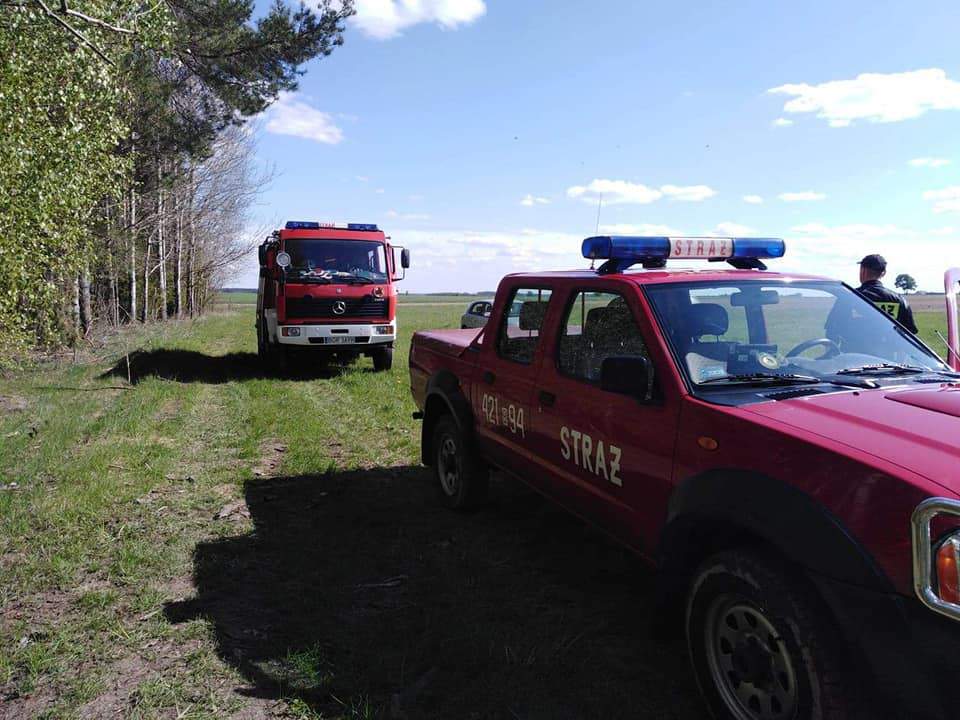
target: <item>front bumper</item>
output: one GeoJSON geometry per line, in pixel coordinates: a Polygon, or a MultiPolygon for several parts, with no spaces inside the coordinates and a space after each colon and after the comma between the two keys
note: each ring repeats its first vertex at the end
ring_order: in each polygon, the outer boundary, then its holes
{"type": "Polygon", "coordinates": [[[364,347],[394,343],[396,336],[396,320],[389,322],[356,324],[322,325],[278,325],[276,339],[282,345],[319,347],[333,349],[359,349],[364,347]],[[379,327],[389,327],[389,333],[381,334],[375,330],[379,327]],[[284,335],[284,329],[297,331],[299,335],[284,335]]]}
{"type": "Polygon", "coordinates": [[[960,685],[956,681],[956,664],[960,649],[960,622],[949,619],[927,608],[916,598],[869,590],[815,575],[814,581],[833,612],[857,668],[864,669],[872,679],[872,690],[880,700],[877,705],[890,711],[889,717],[916,720],[944,720],[957,717],[955,708],[960,707],[960,685]]]}

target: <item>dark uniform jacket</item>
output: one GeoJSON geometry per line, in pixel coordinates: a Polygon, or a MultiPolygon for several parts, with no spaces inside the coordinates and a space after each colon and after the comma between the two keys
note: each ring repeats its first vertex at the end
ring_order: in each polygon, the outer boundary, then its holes
{"type": "Polygon", "coordinates": [[[915,323],[912,311],[907,302],[901,295],[884,287],[880,280],[873,280],[862,284],[856,291],[883,311],[893,317],[902,325],[913,333],[917,333],[918,329],[915,323]]]}

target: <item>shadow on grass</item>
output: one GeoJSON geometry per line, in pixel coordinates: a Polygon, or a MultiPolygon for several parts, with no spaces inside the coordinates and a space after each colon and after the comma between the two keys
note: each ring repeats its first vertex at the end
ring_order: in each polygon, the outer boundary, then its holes
{"type": "Polygon", "coordinates": [[[523,719],[698,718],[702,716],[680,643],[665,645],[651,638],[652,578],[632,555],[518,484],[500,479],[493,483],[490,504],[474,514],[460,514],[441,508],[424,468],[404,467],[314,476],[286,477],[247,482],[245,496],[255,527],[252,533],[200,543],[194,554],[195,598],[167,605],[166,618],[175,623],[203,617],[213,625],[220,655],[251,682],[245,693],[263,697],[298,697],[326,717],[483,718],[523,719]]]}
{"type": "MultiPolygon", "coordinates": [[[[238,352],[221,355],[209,355],[195,351],[172,349],[160,349],[148,351],[137,351],[129,355],[129,379],[134,385],[147,377],[156,377],[186,383],[198,382],[215,384],[233,381],[264,378],[297,380],[332,378],[344,372],[344,365],[322,363],[316,354],[304,353],[300,356],[294,356],[282,367],[268,365],[254,353],[238,352]]],[[[127,358],[123,357],[113,367],[100,376],[102,380],[113,377],[126,379],[128,375],[127,358]]]]}

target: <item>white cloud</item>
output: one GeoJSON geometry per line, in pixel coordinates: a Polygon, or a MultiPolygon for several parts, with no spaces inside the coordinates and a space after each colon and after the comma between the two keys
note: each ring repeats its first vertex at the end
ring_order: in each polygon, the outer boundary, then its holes
{"type": "Polygon", "coordinates": [[[909,161],[909,165],[915,167],[920,167],[939,168],[948,165],[952,162],[946,158],[920,157],[921,158],[916,158],[909,161]]]}
{"type": "Polygon", "coordinates": [[[266,131],[273,134],[295,136],[326,144],[337,144],[343,140],[343,134],[340,128],[336,126],[331,115],[314,108],[304,101],[296,99],[293,93],[281,93],[277,101],[267,112],[266,131]]]}
{"type": "Polygon", "coordinates": [[[370,177],[366,176],[358,175],[357,177],[356,175],[356,180],[362,182],[368,182],[370,177]]]}
{"type": "Polygon", "coordinates": [[[567,193],[568,197],[581,199],[585,202],[593,204],[602,196],[605,203],[609,205],[622,204],[648,204],[660,199],[663,195],[659,190],[642,185],[621,180],[595,179],[586,186],[575,186],[568,188],[567,193]]]}
{"type": "Polygon", "coordinates": [[[827,196],[823,193],[808,191],[804,191],[800,192],[788,192],[782,193],[777,197],[786,202],[807,202],[824,200],[827,196]]]}
{"type": "Polygon", "coordinates": [[[406,221],[418,221],[427,220],[431,217],[429,214],[421,213],[403,213],[390,209],[385,214],[388,218],[406,221]]]}
{"type": "Polygon", "coordinates": [[[717,224],[716,229],[710,234],[716,234],[726,237],[730,236],[735,237],[741,237],[750,235],[756,232],[753,228],[740,224],[732,222],[722,222],[717,224]]]}
{"type": "Polygon", "coordinates": [[[938,190],[934,190],[923,192],[923,199],[933,202],[932,208],[934,213],[956,212],[960,211],[960,186],[953,186],[938,190]]]}
{"type": "Polygon", "coordinates": [[[960,83],[948,78],[944,70],[936,68],[895,73],[864,73],[851,80],[830,81],[815,85],[804,83],[783,85],[770,89],[768,93],[791,96],[782,109],[788,113],[816,113],[817,117],[826,120],[831,127],[846,127],[858,120],[873,122],[896,122],[918,117],[931,110],[960,110],[960,83]]]}
{"type": "Polygon", "coordinates": [[[417,24],[426,23],[435,23],[448,30],[474,22],[485,14],[486,8],[484,0],[355,0],[356,14],[351,20],[363,33],[377,40],[385,40],[397,36],[405,29],[417,24]]]}
{"type": "Polygon", "coordinates": [[[855,223],[838,225],[811,222],[793,227],[786,237],[787,248],[785,257],[777,262],[776,269],[805,272],[845,280],[854,285],[858,284],[858,261],[867,254],[880,253],[888,261],[887,284],[899,273],[909,273],[917,279],[920,288],[927,290],[941,290],[943,273],[955,243],[955,238],[927,231],[890,224],[855,223]]]}
{"type": "Polygon", "coordinates": [[[527,194],[520,202],[521,205],[527,207],[531,207],[535,205],[543,205],[550,204],[551,201],[547,198],[535,196],[531,194],[527,194]]]}
{"type": "Polygon", "coordinates": [[[950,236],[956,234],[956,228],[949,226],[938,228],[930,230],[928,234],[936,236],[950,236]]]}
{"type": "Polygon", "coordinates": [[[601,197],[606,205],[627,204],[650,204],[666,196],[678,200],[695,202],[704,200],[717,194],[713,189],[705,185],[684,186],[664,185],[658,189],[641,184],[622,180],[595,179],[586,186],[573,186],[567,189],[568,197],[582,200],[589,204],[596,204],[601,197]]]}
{"type": "Polygon", "coordinates": [[[682,231],[663,224],[655,224],[643,223],[639,224],[619,223],[602,224],[598,227],[601,233],[613,235],[665,236],[677,236],[684,235],[682,231]]]}
{"type": "Polygon", "coordinates": [[[705,185],[684,186],[664,185],[660,189],[665,196],[673,198],[677,200],[691,202],[699,202],[714,196],[717,194],[715,190],[705,185]]]}
{"type": "Polygon", "coordinates": [[[772,122],[773,126],[778,127],[785,127],[793,125],[794,123],[793,121],[782,117],[779,117],[772,122]]]}
{"type": "Polygon", "coordinates": [[[751,204],[762,204],[764,200],[761,196],[753,194],[748,195],[744,195],[742,199],[745,202],[751,204]]]}
{"type": "Polygon", "coordinates": [[[383,188],[379,188],[375,189],[375,191],[376,194],[381,194],[385,193],[385,189],[383,188]]]}

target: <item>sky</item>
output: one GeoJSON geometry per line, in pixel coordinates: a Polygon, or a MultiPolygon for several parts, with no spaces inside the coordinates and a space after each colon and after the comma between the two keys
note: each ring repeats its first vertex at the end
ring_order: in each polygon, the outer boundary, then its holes
{"type": "MultiPolygon", "coordinates": [[[[924,291],[942,290],[943,271],[960,263],[960,131],[960,4],[949,2],[683,2],[528,0],[356,0],[358,13],[348,24],[344,44],[328,57],[308,63],[298,91],[286,94],[256,121],[257,159],[275,173],[252,212],[250,232],[262,234],[289,219],[377,223],[397,244],[410,248],[413,262],[401,289],[416,292],[490,290],[508,272],[587,267],[579,243],[593,234],[775,236],[787,239],[786,257],[770,263],[774,269],[822,274],[857,284],[857,259],[875,251],[887,257],[889,280],[908,272],[924,291]]],[[[256,254],[239,267],[228,286],[256,286],[256,254]]]]}

